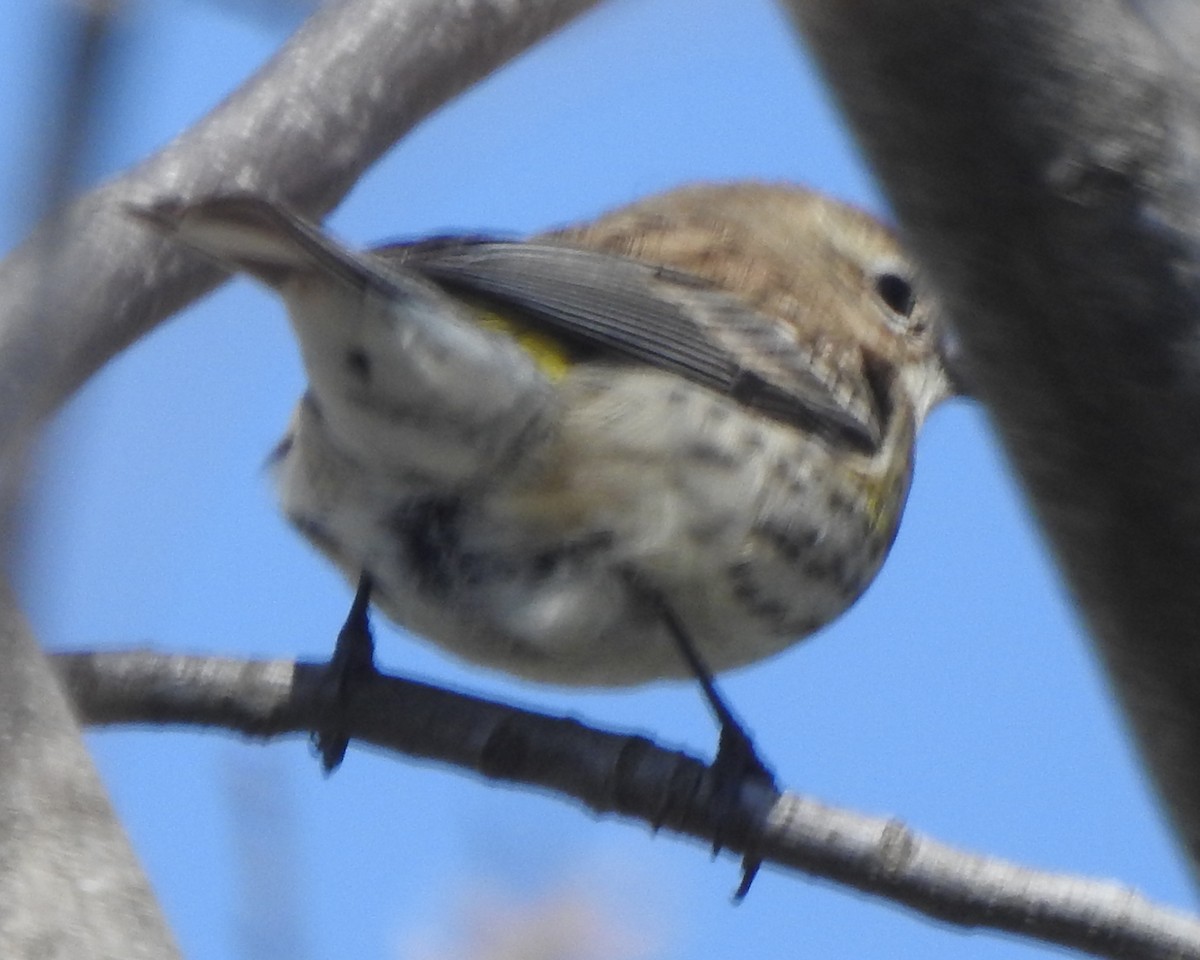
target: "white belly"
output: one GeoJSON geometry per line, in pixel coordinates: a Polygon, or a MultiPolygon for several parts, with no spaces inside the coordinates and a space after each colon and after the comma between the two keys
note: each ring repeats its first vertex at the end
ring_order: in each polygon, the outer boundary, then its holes
{"type": "Polygon", "coordinates": [[[580,366],[558,385],[562,413],[556,430],[521,452],[505,472],[493,470],[453,490],[413,477],[374,475],[333,450],[318,417],[300,417],[278,471],[284,512],[353,579],[367,568],[375,581],[374,603],[395,623],[472,661],[536,680],[579,685],[629,684],[689,674],[645,593],[650,588],[669,603],[710,668],[717,672],[768,656],[812,632],[847,608],[875,575],[894,533],[890,522],[881,528],[861,501],[832,486],[830,451],[788,426],[749,412],[724,397],[661,372],[580,366]]]}

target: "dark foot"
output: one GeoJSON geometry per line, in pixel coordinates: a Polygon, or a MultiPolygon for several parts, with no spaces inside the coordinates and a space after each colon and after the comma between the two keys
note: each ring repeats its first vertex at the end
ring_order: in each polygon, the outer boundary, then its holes
{"type": "MultiPolygon", "coordinates": [[[[724,834],[719,825],[733,823],[741,809],[741,794],[744,786],[758,784],[772,791],[777,790],[773,775],[760,758],[749,736],[739,723],[733,721],[729,724],[722,724],[717,754],[711,767],[715,780],[713,800],[714,815],[719,828],[714,836],[713,853],[717,854],[723,846],[724,834]]],[[[762,863],[761,858],[748,849],[742,859],[742,879],[733,896],[734,903],[740,902],[748,893],[762,863]]]]}
{"type": "MultiPolygon", "coordinates": [[[[701,689],[717,720],[720,730],[717,754],[711,767],[715,779],[712,808],[718,828],[714,836],[713,849],[714,856],[724,847],[725,825],[736,823],[742,809],[741,798],[743,787],[753,783],[775,790],[774,776],[758,755],[750,737],[728,706],[716,687],[712,674],[696,649],[682,622],[660,594],[643,586],[642,590],[658,608],[667,629],[701,689]]],[[[743,856],[741,881],[733,897],[735,903],[741,901],[747,894],[763,860],[751,851],[743,856]]]]}
{"type": "Polygon", "coordinates": [[[319,731],[313,733],[312,741],[326,775],[331,773],[342,763],[350,738],[338,729],[345,714],[354,684],[376,672],[373,658],[374,644],[370,629],[368,613],[371,589],[370,576],[363,572],[348,617],[338,635],[334,652],[328,667],[325,682],[329,687],[330,718],[319,731]]]}

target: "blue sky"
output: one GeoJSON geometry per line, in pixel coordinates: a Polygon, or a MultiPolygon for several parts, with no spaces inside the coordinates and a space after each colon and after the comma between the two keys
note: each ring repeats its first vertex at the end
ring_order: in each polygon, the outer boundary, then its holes
{"type": "MultiPolygon", "coordinates": [[[[959,933],[827,884],[764,871],[744,905],[728,905],[738,874],[732,858],[711,863],[705,848],[449,770],[353,749],[343,769],[325,781],[301,739],[261,746],[218,735],[149,730],[90,734],[103,776],[188,958],[445,958],[462,956],[469,928],[490,909],[511,920],[539,911],[598,918],[612,934],[605,956],[681,958],[744,956],[1025,958],[1062,955],[995,935],[959,933]],[[239,925],[246,915],[282,917],[291,937],[268,938],[277,951],[250,952],[239,925]]],[[[1045,868],[1115,878],[1159,900],[1190,908],[1193,896],[1079,625],[981,413],[964,401],[939,410],[923,433],[910,503],[894,552],[876,584],[849,614],[801,647],[726,678],[723,685],[786,786],[867,813],[894,816],[945,841],[1045,868]]],[[[57,422],[38,474],[37,539],[21,592],[41,638],[55,649],[150,644],[165,650],[314,658],[327,653],[350,600],[349,588],[278,519],[261,465],[303,384],[280,306],[267,294],[239,280],[137,344],[88,386],[57,422]]],[[[353,243],[448,229],[530,231],[579,218],[652,191],[695,179],[750,177],[800,180],[882,213],[882,203],[806,62],[768,0],[615,0],[434,116],[372,170],[330,220],[353,243]]],[[[202,115],[274,50],[286,27],[237,17],[235,5],[159,0],[129,5],[87,175],[94,182],[138,161],[202,115]]],[[[422,643],[381,628],[381,658],[388,669],[633,731],[707,755],[716,733],[696,691],[669,683],[615,694],[535,687],[457,664],[422,643]]],[[[11,248],[31,226],[57,48],[50,0],[10,0],[0,8],[0,172],[6,183],[0,242],[11,248]]]]}

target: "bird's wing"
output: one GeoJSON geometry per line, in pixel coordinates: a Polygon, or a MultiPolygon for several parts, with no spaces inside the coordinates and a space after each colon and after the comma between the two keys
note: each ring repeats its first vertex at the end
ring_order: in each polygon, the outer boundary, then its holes
{"type": "Polygon", "coordinates": [[[774,417],[869,454],[878,447],[881,433],[880,412],[871,391],[853,390],[833,376],[833,370],[815,360],[813,351],[792,328],[693,275],[614,254],[540,242],[500,241],[470,237],[451,237],[375,248],[370,253],[388,263],[414,270],[447,288],[508,309],[547,334],[595,350],[672,371],[774,417]]]}

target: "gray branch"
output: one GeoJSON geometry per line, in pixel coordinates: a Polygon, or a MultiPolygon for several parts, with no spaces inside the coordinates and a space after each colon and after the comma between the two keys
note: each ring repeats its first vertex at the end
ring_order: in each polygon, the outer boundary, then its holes
{"type": "Polygon", "coordinates": [[[973,377],[1095,639],[1104,665],[1194,868],[1200,869],[1200,405],[1200,190],[1200,9],[1172,0],[1011,0],[1005,3],[947,3],[942,0],[790,0],[789,4],[894,206],[906,240],[953,310],[973,377]]]}
{"type": "Polygon", "coordinates": [[[339,730],[378,748],[452,765],[493,779],[552,791],[598,814],[613,814],[712,844],[718,836],[727,848],[893,900],[931,917],[965,926],[1002,930],[1103,957],[1144,960],[1200,958],[1200,921],[1155,905],[1129,889],[1084,878],[1042,873],[1002,861],[966,853],[921,836],[900,823],[834,809],[797,795],[746,788],[737,820],[723,822],[713,810],[713,776],[701,760],[659,747],[643,737],[601,732],[574,720],[543,715],[398,678],[377,675],[355,687],[343,713],[333,711],[324,666],[286,661],[250,661],[134,651],[56,655],[54,662],[84,721],[99,725],[148,723],[213,727],[265,739],[319,730],[336,715],[339,730]]]}
{"type": "Polygon", "coordinates": [[[0,645],[4,665],[0,672],[0,955],[7,957],[69,957],[81,960],[170,960],[180,956],[139,864],[109,806],[102,784],[84,745],[71,708],[4,585],[0,583],[0,645]]]}
{"type": "Polygon", "coordinates": [[[598,0],[344,0],[323,6],[258,73],[207,116],[152,158],[74,203],[0,265],[0,467],[11,492],[13,465],[30,432],[107,360],[225,278],[214,267],[179,250],[125,215],[124,205],[168,194],[185,198],[236,188],[274,196],[315,217],[327,213],[376,159],[429,113],[598,0]]]}

